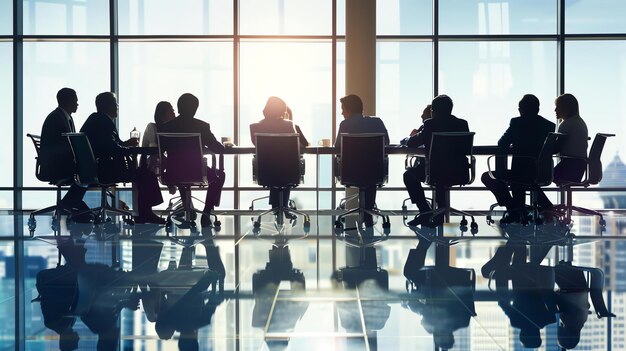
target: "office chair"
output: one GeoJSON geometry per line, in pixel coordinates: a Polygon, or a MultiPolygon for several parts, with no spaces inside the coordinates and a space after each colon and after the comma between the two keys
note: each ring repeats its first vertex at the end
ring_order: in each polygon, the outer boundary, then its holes
{"type": "MultiPolygon", "coordinates": [[[[447,206],[441,207],[432,206],[434,210],[419,214],[429,214],[431,219],[443,215],[447,217],[451,214],[463,215],[460,225],[462,231],[467,231],[467,216],[471,218],[471,232],[475,235],[478,231],[478,227],[473,216],[469,213],[449,206],[449,194],[451,186],[462,186],[472,184],[475,178],[475,158],[472,153],[474,132],[434,132],[432,136],[429,153],[424,159],[425,165],[425,183],[433,188],[436,195],[433,199],[442,198],[442,191],[447,206]]],[[[413,167],[416,157],[407,166],[413,167]]]]}
{"type": "Polygon", "coordinates": [[[213,218],[213,227],[218,231],[221,225],[215,214],[207,214],[200,210],[195,208],[192,199],[204,203],[199,199],[192,196],[191,187],[196,186],[204,187],[208,185],[207,164],[204,157],[201,137],[200,133],[157,133],[160,163],[159,175],[161,183],[167,186],[177,186],[181,195],[177,202],[170,201],[169,209],[174,209],[168,216],[166,222],[166,233],[170,234],[172,227],[172,218],[183,215],[180,228],[195,228],[195,222],[196,214],[209,215],[213,218]]]}
{"type": "MultiPolygon", "coordinates": [[[[541,150],[537,157],[523,156],[514,156],[516,157],[530,159],[536,162],[536,173],[531,182],[513,179],[505,177],[500,179],[508,184],[519,184],[525,187],[530,193],[530,205],[526,205],[522,208],[516,209],[522,212],[529,211],[532,219],[537,226],[543,224],[543,220],[540,216],[540,208],[538,204],[538,192],[541,187],[550,185],[553,181],[553,172],[554,166],[553,155],[559,152],[566,138],[565,134],[553,132],[548,134],[545,140],[541,150]]],[[[500,205],[496,204],[491,205],[486,220],[489,225],[496,223],[492,218],[494,212],[494,208],[500,205]]],[[[494,179],[496,179],[489,162],[494,156],[490,156],[488,160],[488,171],[490,176],[494,179]]],[[[521,219],[522,225],[527,225],[529,218],[524,214],[521,219]]]]}
{"type": "Polygon", "coordinates": [[[100,188],[101,194],[101,202],[100,207],[94,208],[75,215],[77,216],[86,213],[92,213],[94,216],[94,224],[99,224],[112,221],[107,215],[107,212],[129,217],[133,217],[130,211],[119,209],[109,205],[107,201],[107,196],[111,197],[112,201],[115,199],[113,193],[108,191],[109,187],[115,186],[115,183],[102,183],[98,177],[98,163],[94,156],[90,143],[87,137],[84,133],[67,133],[63,135],[68,137],[77,167],[76,180],[79,185],[88,186],[96,186],[100,188]]]}
{"type": "Polygon", "coordinates": [[[300,150],[299,134],[280,134],[256,133],[256,148],[255,155],[253,159],[253,179],[257,184],[278,192],[278,207],[275,203],[272,208],[259,214],[253,224],[254,229],[257,233],[260,228],[262,216],[269,214],[276,215],[276,225],[281,228],[284,220],[284,216],[289,215],[293,216],[298,215],[303,216],[304,220],[303,226],[306,232],[310,226],[310,219],[308,215],[301,211],[295,209],[288,206],[288,203],[283,203],[284,192],[297,187],[300,183],[304,174],[304,159],[301,157],[300,150]]]}
{"type": "MultiPolygon", "coordinates": [[[[601,156],[607,138],[615,136],[614,134],[597,133],[590,148],[589,157],[585,160],[587,164],[585,175],[583,180],[579,182],[569,182],[557,183],[558,188],[565,192],[564,203],[555,206],[554,210],[561,213],[563,223],[567,225],[571,223],[572,213],[574,211],[593,216],[598,216],[600,225],[604,230],[606,223],[602,214],[598,211],[572,205],[572,187],[581,187],[586,188],[592,185],[598,184],[601,180],[603,175],[601,156]]],[[[561,158],[574,158],[567,156],[561,156],[561,158]]]]}
{"type": "Polygon", "coordinates": [[[51,185],[56,186],[56,204],[42,209],[37,210],[31,213],[28,222],[28,226],[30,237],[34,237],[34,232],[36,228],[36,221],[35,216],[51,212],[53,212],[52,229],[56,234],[60,234],[60,218],[63,214],[67,215],[71,214],[70,209],[63,207],[61,200],[61,187],[73,184],[74,180],[73,178],[50,179],[44,179],[41,174],[40,169],[40,147],[41,139],[40,135],[26,134],[32,140],[36,153],[36,165],[35,170],[37,179],[44,182],[47,182],[51,185]]]}
{"type": "Polygon", "coordinates": [[[340,134],[339,139],[341,147],[341,152],[336,161],[337,169],[336,175],[340,183],[346,187],[355,187],[359,189],[358,200],[358,207],[345,212],[339,215],[335,222],[335,229],[337,233],[343,230],[343,221],[346,216],[355,213],[359,214],[359,219],[358,223],[364,223],[364,214],[381,217],[383,221],[382,226],[387,234],[390,230],[390,224],[389,217],[377,209],[365,209],[365,189],[373,187],[380,188],[387,182],[388,172],[388,157],[385,153],[385,149],[384,134],[370,133],[364,133],[362,134],[340,134]]]}

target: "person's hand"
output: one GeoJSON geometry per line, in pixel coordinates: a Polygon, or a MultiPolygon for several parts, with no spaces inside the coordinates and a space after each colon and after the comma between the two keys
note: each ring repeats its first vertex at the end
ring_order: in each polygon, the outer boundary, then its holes
{"type": "Polygon", "coordinates": [[[413,129],[410,134],[411,137],[416,135],[419,131],[417,129],[413,129]]]}

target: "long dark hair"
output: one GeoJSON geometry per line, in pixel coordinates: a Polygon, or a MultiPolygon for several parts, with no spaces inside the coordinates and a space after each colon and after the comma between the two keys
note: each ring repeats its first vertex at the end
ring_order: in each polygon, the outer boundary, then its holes
{"type": "Polygon", "coordinates": [[[156,106],[154,116],[154,120],[157,125],[160,125],[166,122],[167,122],[167,113],[171,109],[173,109],[172,105],[169,102],[165,101],[160,101],[156,106]]]}

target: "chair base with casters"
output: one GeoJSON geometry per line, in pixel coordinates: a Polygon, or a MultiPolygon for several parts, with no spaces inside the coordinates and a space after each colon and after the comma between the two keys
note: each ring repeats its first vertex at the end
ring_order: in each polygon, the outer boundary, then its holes
{"type": "Polygon", "coordinates": [[[172,232],[173,226],[172,218],[176,219],[182,216],[180,223],[178,226],[185,229],[188,228],[195,228],[196,226],[195,219],[197,218],[197,214],[209,216],[212,220],[212,227],[218,232],[221,228],[221,223],[216,215],[212,213],[207,213],[194,207],[193,200],[205,203],[197,198],[192,196],[191,191],[191,187],[187,186],[178,186],[178,187],[182,195],[171,199],[168,206],[168,211],[172,211],[168,216],[166,222],[166,232],[168,235],[172,232]],[[176,202],[173,201],[178,198],[176,202]]]}
{"type": "Polygon", "coordinates": [[[61,215],[71,215],[72,213],[70,209],[64,207],[62,203],[61,190],[61,186],[66,185],[72,184],[74,182],[70,180],[63,180],[56,183],[57,188],[56,193],[56,204],[45,208],[34,211],[30,214],[28,221],[28,226],[30,237],[33,238],[37,223],[35,217],[36,216],[48,213],[53,212],[53,216],[51,229],[56,233],[60,234],[61,215]]]}
{"type": "MultiPolygon", "coordinates": [[[[362,206],[365,202],[365,191],[360,188],[358,194],[359,204],[357,208],[352,209],[340,214],[335,221],[335,230],[336,234],[340,234],[345,229],[343,223],[348,215],[357,214],[359,215],[358,224],[364,223],[364,217],[366,213],[373,216],[381,217],[383,221],[382,226],[385,234],[390,234],[390,221],[388,216],[384,214],[378,209],[367,209],[362,206]]],[[[343,200],[348,201],[354,197],[354,195],[343,200]]]]}
{"type": "MultiPolygon", "coordinates": [[[[523,205],[525,206],[504,211],[503,218],[508,214],[515,213],[519,214],[519,224],[524,225],[534,224],[535,225],[543,225],[545,222],[545,216],[546,214],[558,217],[560,216],[559,211],[553,208],[549,209],[542,208],[538,203],[538,193],[539,187],[531,187],[529,192],[530,194],[530,205],[523,205]]],[[[486,217],[486,221],[489,226],[495,223],[494,216],[496,207],[504,207],[496,203],[491,205],[486,217]]]]}
{"type": "Polygon", "coordinates": [[[291,290],[304,290],[306,285],[304,274],[298,269],[294,268],[288,247],[284,241],[283,243],[277,243],[269,250],[269,260],[266,264],[265,268],[254,273],[252,279],[252,289],[254,294],[262,290],[270,283],[278,286],[283,281],[288,281],[291,285],[291,290]]]}
{"type": "MultiPolygon", "coordinates": [[[[284,224],[284,216],[293,217],[299,215],[303,217],[304,221],[303,225],[305,233],[309,231],[310,227],[310,217],[305,213],[296,209],[295,203],[290,199],[286,207],[283,203],[283,195],[285,190],[291,188],[275,188],[279,190],[278,194],[279,206],[267,210],[259,214],[255,221],[253,217],[253,232],[258,233],[260,232],[261,222],[262,217],[266,215],[271,214],[276,217],[275,225],[281,229],[284,224]]],[[[254,201],[266,198],[262,197],[254,200],[250,208],[253,211],[254,201]]],[[[295,221],[294,219],[290,219],[291,221],[295,221]]]]}
{"type": "MultiPolygon", "coordinates": [[[[429,215],[431,227],[436,226],[443,224],[444,223],[438,223],[433,219],[444,217],[446,218],[450,215],[458,215],[463,216],[459,224],[459,227],[462,233],[468,232],[468,224],[470,224],[469,230],[472,235],[476,235],[478,232],[478,226],[473,215],[468,212],[464,211],[448,206],[446,207],[441,207],[433,209],[429,211],[420,212],[417,216],[425,215],[429,215]],[[472,222],[468,223],[466,217],[470,217],[472,222]]],[[[436,186],[435,189],[436,192],[444,192],[448,195],[450,191],[450,187],[436,186]]],[[[430,204],[434,203],[431,199],[430,204]]],[[[445,202],[449,203],[449,200],[445,202]]]]}
{"type": "Polygon", "coordinates": [[[606,232],[606,222],[602,213],[596,210],[581,207],[573,205],[572,196],[572,191],[571,186],[567,185],[562,187],[565,192],[565,203],[563,204],[555,205],[551,210],[559,219],[562,224],[568,225],[572,224],[572,216],[574,212],[586,215],[592,216],[596,216],[599,218],[598,223],[600,226],[600,233],[606,232]]]}
{"type": "MultiPolygon", "coordinates": [[[[79,216],[85,214],[90,213],[94,215],[94,224],[100,224],[105,223],[113,221],[108,215],[110,213],[116,214],[128,218],[132,218],[132,212],[127,210],[117,208],[109,205],[107,200],[107,196],[111,197],[112,201],[114,200],[114,195],[107,189],[112,185],[104,185],[104,184],[100,186],[101,199],[100,206],[96,208],[91,209],[74,214],[67,219],[70,220],[75,216],[79,216]]],[[[132,220],[124,220],[128,224],[133,224],[132,220]]]]}

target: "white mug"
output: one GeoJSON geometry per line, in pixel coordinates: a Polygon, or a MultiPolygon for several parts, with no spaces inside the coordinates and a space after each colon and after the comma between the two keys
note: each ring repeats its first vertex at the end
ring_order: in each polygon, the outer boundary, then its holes
{"type": "Polygon", "coordinates": [[[321,139],[318,141],[318,145],[324,147],[330,147],[331,145],[331,139],[321,139]]]}
{"type": "Polygon", "coordinates": [[[234,146],[234,145],[230,137],[222,137],[221,140],[222,144],[227,147],[229,147],[234,146]]]}

